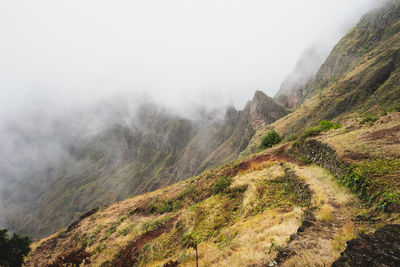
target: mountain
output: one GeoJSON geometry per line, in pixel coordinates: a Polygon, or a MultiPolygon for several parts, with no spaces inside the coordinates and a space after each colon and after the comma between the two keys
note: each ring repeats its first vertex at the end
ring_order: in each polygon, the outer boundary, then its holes
{"type": "Polygon", "coordinates": [[[379,183],[389,180],[399,193],[400,160],[397,143],[391,143],[390,129],[400,129],[400,112],[394,112],[383,117],[373,125],[364,124],[355,131],[348,131],[346,127],[355,127],[358,122],[325,133],[297,144],[285,143],[259,153],[233,161],[167,187],[88,212],[59,232],[34,244],[33,251],[26,262],[27,266],[59,266],[69,264],[78,264],[85,266],[195,266],[196,249],[200,266],[305,266],[322,265],[349,266],[343,264],[354,258],[361,264],[355,266],[368,266],[373,263],[388,263],[380,266],[398,266],[400,250],[396,242],[400,223],[400,199],[391,186],[386,188],[379,183]],[[388,155],[382,160],[382,151],[378,149],[383,144],[388,155]],[[367,198],[361,194],[363,187],[372,192],[367,198]],[[360,163],[347,168],[346,161],[351,160],[354,164],[358,158],[360,163]],[[359,187],[354,183],[346,183],[353,180],[361,181],[359,187]],[[381,234],[373,232],[383,226],[381,234]],[[380,133],[378,144],[374,137],[380,133]]]}
{"type": "Polygon", "coordinates": [[[398,55],[400,42],[399,35],[399,3],[395,1],[389,1],[384,7],[373,11],[364,16],[357,25],[338,42],[313,78],[298,88],[294,86],[290,98],[294,106],[303,105],[274,125],[283,135],[300,132],[303,128],[314,124],[324,119],[333,120],[339,122],[352,115],[357,117],[374,116],[382,114],[386,111],[393,110],[400,98],[400,94],[398,78],[399,72],[399,59],[398,55]]]}
{"type": "MultiPolygon", "coordinates": [[[[96,266],[193,266],[197,260],[204,266],[357,266],[399,266],[400,250],[397,237],[400,229],[400,90],[398,52],[400,45],[400,1],[388,1],[386,5],[365,15],[355,27],[342,38],[316,73],[296,84],[284,83],[276,100],[295,109],[290,113],[261,92],[256,92],[253,100],[241,112],[229,107],[223,121],[206,123],[207,127],[195,130],[184,146],[182,154],[193,160],[198,158],[189,156],[192,150],[201,160],[191,161],[191,165],[182,160],[182,169],[196,170],[197,175],[158,190],[124,200],[105,207],[93,209],[59,232],[34,244],[33,250],[26,262],[28,266],[59,266],[67,264],[76,264],[96,266]],[[285,138],[280,144],[263,151],[258,151],[260,140],[270,129],[274,129],[285,138]],[[212,147],[207,150],[199,148],[210,142],[212,147]]],[[[186,129],[198,129],[183,123],[178,135],[184,144],[186,129]]]]}
{"type": "Polygon", "coordinates": [[[27,266],[58,266],[69,265],[110,266],[192,266],[198,261],[205,266],[400,266],[400,248],[397,241],[400,227],[400,80],[398,51],[400,47],[400,1],[391,1],[367,14],[337,44],[317,71],[305,72],[306,76],[293,74],[301,68],[302,59],[283,84],[275,100],[258,91],[242,111],[229,107],[221,120],[213,113],[201,113],[198,119],[185,119],[152,105],[141,106],[133,123],[115,125],[93,137],[76,142],[70,149],[73,160],[42,172],[42,185],[25,180],[24,188],[34,188],[37,195],[20,203],[10,195],[4,200],[9,205],[0,214],[12,215],[14,228],[41,235],[51,232],[58,232],[35,243],[26,262],[27,266]],[[284,138],[281,142],[263,151],[258,151],[261,140],[272,128],[284,138]],[[290,113],[283,105],[294,109],[290,113]]]}
{"type": "Polygon", "coordinates": [[[232,107],[227,109],[224,117],[220,118],[218,112],[209,112],[199,111],[195,119],[188,119],[169,112],[163,108],[150,103],[143,104],[136,109],[134,117],[129,117],[127,124],[117,120],[108,127],[89,137],[77,137],[67,145],[68,155],[60,163],[50,164],[35,172],[27,174],[20,182],[3,193],[0,208],[1,219],[3,227],[36,237],[48,235],[66,226],[82,214],[94,208],[160,188],[197,174],[212,166],[234,159],[247,145],[255,130],[268,124],[287,114],[286,109],[260,91],[256,91],[252,101],[248,102],[244,110],[238,111],[232,107]]]}
{"type": "Polygon", "coordinates": [[[274,99],[285,107],[293,109],[297,108],[302,102],[302,95],[304,90],[309,84],[312,80],[325,59],[326,58],[324,46],[320,45],[316,45],[309,48],[302,52],[294,68],[284,80],[281,84],[280,88],[274,97],[274,99]]]}

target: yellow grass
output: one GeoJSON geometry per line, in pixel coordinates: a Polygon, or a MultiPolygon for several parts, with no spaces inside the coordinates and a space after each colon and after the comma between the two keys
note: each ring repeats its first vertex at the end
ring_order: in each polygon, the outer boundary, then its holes
{"type": "MultiPolygon", "coordinates": [[[[227,246],[221,247],[216,243],[209,241],[201,243],[198,248],[199,254],[199,266],[247,266],[253,264],[267,263],[268,261],[273,259],[276,255],[278,247],[284,247],[289,239],[289,236],[295,232],[301,223],[301,219],[302,209],[296,208],[288,213],[281,213],[272,211],[267,213],[257,215],[246,220],[242,220],[230,227],[224,230],[221,234],[228,235],[232,233],[237,233],[227,246]]],[[[194,266],[194,258],[182,264],[181,266],[194,266]]]]}
{"type": "Polygon", "coordinates": [[[317,216],[316,214],[317,219],[326,222],[331,222],[333,219],[333,208],[332,206],[328,204],[324,204],[317,212],[317,216]]]}
{"type": "Polygon", "coordinates": [[[350,221],[345,224],[339,233],[334,236],[333,239],[332,244],[333,248],[339,251],[343,251],[345,249],[345,245],[347,241],[356,237],[356,229],[353,223],[350,221]]]}

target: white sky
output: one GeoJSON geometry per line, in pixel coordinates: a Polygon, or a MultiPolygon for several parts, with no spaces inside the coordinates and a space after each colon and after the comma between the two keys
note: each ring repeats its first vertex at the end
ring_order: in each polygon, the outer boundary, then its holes
{"type": "Polygon", "coordinates": [[[228,0],[171,0],[113,1],[89,0],[34,0],[0,0],[0,118],[17,109],[23,109],[33,99],[41,99],[40,105],[66,106],[76,102],[85,104],[120,92],[145,93],[168,104],[178,106],[184,103],[202,103],[214,105],[232,103],[241,108],[257,89],[262,90],[273,97],[281,82],[294,66],[301,51],[314,42],[321,42],[331,47],[359,20],[360,16],[381,0],[248,0],[244,1],[228,0]]]}

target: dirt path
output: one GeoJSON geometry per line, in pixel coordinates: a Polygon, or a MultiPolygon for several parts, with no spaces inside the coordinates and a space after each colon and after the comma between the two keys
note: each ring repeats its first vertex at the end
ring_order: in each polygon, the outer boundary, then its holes
{"type": "Polygon", "coordinates": [[[291,240],[283,251],[279,253],[276,260],[280,266],[330,266],[333,261],[337,259],[340,255],[339,245],[344,242],[347,238],[353,234],[353,226],[351,225],[352,211],[349,206],[358,203],[356,199],[349,193],[344,188],[340,188],[335,182],[334,178],[321,168],[313,166],[302,166],[302,167],[286,164],[290,167],[294,169],[296,174],[304,180],[309,185],[313,192],[312,206],[305,214],[302,225],[296,234],[292,236],[291,240]]]}

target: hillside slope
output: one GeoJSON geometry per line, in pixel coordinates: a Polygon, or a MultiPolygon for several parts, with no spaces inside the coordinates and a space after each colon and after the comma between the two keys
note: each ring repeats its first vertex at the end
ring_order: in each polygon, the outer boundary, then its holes
{"type": "Polygon", "coordinates": [[[3,189],[0,210],[0,221],[3,227],[35,237],[41,237],[53,233],[71,222],[90,209],[154,190],[199,173],[207,168],[235,158],[247,145],[255,130],[287,114],[287,110],[259,90],[242,111],[238,111],[233,108],[227,110],[224,118],[220,119],[216,113],[200,113],[197,119],[183,118],[153,104],[148,103],[138,107],[134,117],[129,119],[129,123],[123,124],[118,122],[111,125],[105,130],[89,138],[79,138],[67,146],[69,156],[57,165],[50,165],[35,173],[28,173],[23,181],[13,187],[3,189]]]}
{"type": "MultiPolygon", "coordinates": [[[[88,213],[64,230],[37,243],[27,262],[28,266],[57,266],[70,263],[94,266],[193,266],[195,259],[194,244],[197,244],[200,266],[292,266],[328,266],[337,260],[346,247],[346,242],[361,234],[370,234],[385,225],[400,224],[400,199],[387,202],[384,212],[381,205],[386,195],[399,196],[400,186],[398,179],[400,173],[399,142],[394,142],[391,134],[380,136],[379,140],[370,138],[391,129],[400,127],[400,112],[388,114],[375,125],[364,125],[353,131],[348,131],[345,127],[324,133],[315,138],[307,139],[302,143],[287,143],[240,160],[234,161],[163,189],[123,201],[88,213]],[[366,198],[350,184],[343,182],[342,173],[349,178],[346,167],[355,164],[360,172],[366,172],[373,183],[366,186],[372,191],[378,184],[381,191],[372,198],[366,198]],[[382,153],[388,153],[384,161],[376,160],[382,153]],[[355,143],[351,148],[347,143],[355,143]],[[387,144],[380,150],[381,144],[387,144]],[[393,186],[386,187],[386,182],[393,186]]],[[[376,239],[377,257],[372,261],[397,263],[396,257],[400,252],[394,244],[389,254],[384,250],[390,240],[376,239]]],[[[388,227],[386,236],[390,236],[397,229],[388,227]]],[[[348,251],[345,255],[350,258],[354,251],[348,251]]],[[[355,127],[351,123],[347,127],[355,127]]]]}
{"type": "MultiPolygon", "coordinates": [[[[197,249],[200,266],[335,266],[396,266],[400,264],[400,248],[392,236],[398,234],[400,227],[400,109],[399,73],[397,52],[400,47],[400,1],[389,1],[387,5],[366,15],[335,47],[312,81],[301,92],[301,104],[295,111],[272,123],[264,125],[254,122],[251,128],[255,133],[240,158],[165,188],[113,204],[85,214],[67,228],[35,244],[27,262],[28,266],[59,266],[65,264],[78,264],[94,266],[191,266],[195,264],[197,249]],[[272,128],[286,137],[292,136],[276,146],[257,153],[261,137],[272,128]],[[321,130],[320,122],[324,119],[330,119],[340,124],[321,130]],[[373,252],[375,257],[363,254],[373,252]]],[[[263,104],[254,109],[250,105],[245,108],[250,113],[264,114],[263,104]]],[[[235,117],[236,112],[231,110],[228,117],[235,117]]],[[[243,131],[233,131],[241,136],[243,131]]],[[[331,125],[326,120],[323,125],[331,125]]]]}

